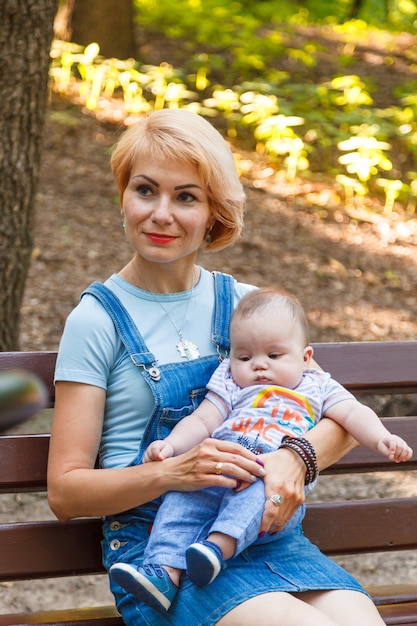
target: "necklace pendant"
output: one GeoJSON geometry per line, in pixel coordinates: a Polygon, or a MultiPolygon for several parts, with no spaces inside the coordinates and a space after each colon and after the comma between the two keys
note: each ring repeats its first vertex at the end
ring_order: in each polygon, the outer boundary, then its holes
{"type": "Polygon", "coordinates": [[[182,339],[176,346],[182,358],[186,358],[188,360],[192,360],[197,359],[200,355],[198,348],[194,343],[186,339],[182,339]]]}

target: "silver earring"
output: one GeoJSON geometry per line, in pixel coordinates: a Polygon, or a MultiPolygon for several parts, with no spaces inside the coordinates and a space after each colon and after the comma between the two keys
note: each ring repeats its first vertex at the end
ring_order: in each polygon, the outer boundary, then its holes
{"type": "Polygon", "coordinates": [[[126,220],[125,216],[122,216],[121,221],[121,227],[124,231],[126,227],[126,220]]]}
{"type": "Polygon", "coordinates": [[[212,241],[211,229],[212,228],[206,230],[206,231],[204,240],[206,244],[210,244],[212,241]]]}

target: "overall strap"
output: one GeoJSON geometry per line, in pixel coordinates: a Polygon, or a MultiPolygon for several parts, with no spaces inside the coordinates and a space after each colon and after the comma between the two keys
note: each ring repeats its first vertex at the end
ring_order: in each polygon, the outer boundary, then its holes
{"type": "Polygon", "coordinates": [[[103,284],[96,281],[89,286],[82,294],[81,297],[87,294],[94,296],[102,305],[111,318],[120,337],[127,351],[135,365],[144,367],[149,366],[155,366],[156,360],[153,354],[149,352],[146,345],[133,320],[117,296],[107,287],[103,284]]]}
{"type": "Polygon", "coordinates": [[[215,309],[212,334],[212,341],[216,344],[219,355],[224,358],[228,356],[230,347],[230,323],[234,307],[234,286],[235,280],[231,275],[219,272],[213,272],[215,283],[215,309]]]}
{"type": "MultiPolygon", "coordinates": [[[[114,292],[100,282],[96,281],[89,286],[81,295],[89,294],[95,297],[102,305],[111,318],[120,337],[130,357],[135,365],[143,367],[148,371],[153,380],[159,380],[159,371],[156,365],[157,361],[154,355],[148,349],[138,329],[130,315],[114,292]]],[[[217,347],[218,354],[223,358],[228,355],[230,345],[229,336],[230,322],[234,307],[234,280],[232,276],[219,272],[214,272],[215,286],[215,308],[212,329],[212,341],[217,347]]]]}

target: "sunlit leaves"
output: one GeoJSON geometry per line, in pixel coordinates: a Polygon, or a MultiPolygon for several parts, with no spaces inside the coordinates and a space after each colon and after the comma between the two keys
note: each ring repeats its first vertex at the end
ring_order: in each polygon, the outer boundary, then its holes
{"type": "MultiPolygon", "coordinates": [[[[278,173],[290,180],[300,175],[315,175],[319,172],[331,176],[348,201],[361,202],[369,192],[385,196],[385,211],[399,200],[409,207],[415,206],[417,184],[412,175],[417,168],[417,83],[414,63],[417,59],[411,48],[401,47],[401,54],[410,69],[410,78],[398,85],[389,107],[378,106],[378,84],[356,66],[357,58],[371,55],[377,64],[394,65],[399,56],[394,40],[385,29],[369,28],[365,12],[360,20],[344,20],[351,2],[347,0],[303,0],[302,4],[276,0],[272,2],[204,0],[136,0],[138,24],[147,41],[160,37],[177,47],[182,64],[176,68],[170,63],[143,65],[137,60],[104,59],[94,43],[85,48],[56,41],[52,52],[51,88],[63,93],[77,94],[87,108],[101,111],[109,100],[118,103],[119,120],[129,124],[146,111],[166,107],[188,107],[214,120],[230,138],[241,140],[263,155],[278,173]],[[312,27],[319,37],[310,36],[312,27]]],[[[411,16],[410,6],[416,7],[416,0],[401,0],[389,14],[398,22],[400,13],[411,16]]],[[[376,19],[380,0],[367,0],[366,7],[371,7],[376,19]]],[[[173,59],[168,48],[166,58],[173,59]]]]}
{"type": "Polygon", "coordinates": [[[330,81],[330,86],[331,90],[334,90],[333,101],[338,106],[352,108],[356,108],[364,105],[369,106],[373,104],[372,98],[366,89],[366,87],[362,80],[357,76],[353,75],[345,75],[343,76],[339,76],[330,81]]]}

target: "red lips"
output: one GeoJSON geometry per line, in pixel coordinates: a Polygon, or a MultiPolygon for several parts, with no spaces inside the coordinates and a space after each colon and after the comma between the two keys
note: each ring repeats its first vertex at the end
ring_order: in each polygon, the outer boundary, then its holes
{"type": "Polygon", "coordinates": [[[164,244],[165,245],[170,243],[176,239],[176,237],[165,234],[159,233],[145,233],[146,237],[151,241],[154,243],[160,244],[164,244]]]}

